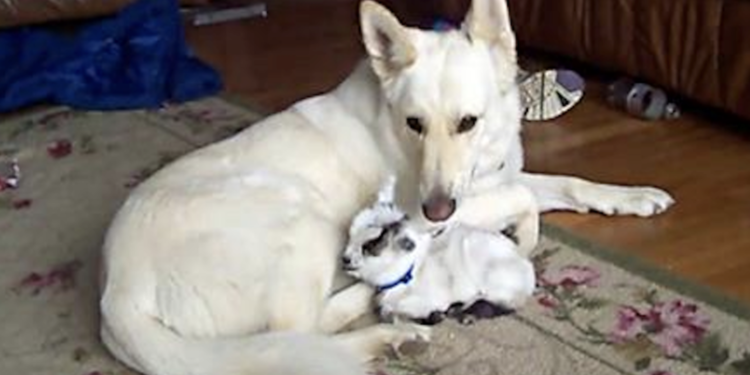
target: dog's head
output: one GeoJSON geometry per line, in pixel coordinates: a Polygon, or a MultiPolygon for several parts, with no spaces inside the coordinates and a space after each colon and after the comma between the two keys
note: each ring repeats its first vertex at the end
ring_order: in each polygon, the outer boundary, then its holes
{"type": "Polygon", "coordinates": [[[419,175],[419,195],[424,216],[432,222],[446,221],[453,213],[473,175],[477,171],[480,152],[496,155],[498,165],[502,164],[512,139],[517,135],[520,124],[520,106],[515,81],[517,72],[515,38],[511,28],[505,0],[475,0],[460,30],[441,32],[427,31],[403,26],[386,8],[370,0],[366,0],[360,6],[362,34],[372,67],[379,79],[392,117],[391,125],[396,127],[393,131],[403,151],[416,161],[413,172],[419,175]]]}

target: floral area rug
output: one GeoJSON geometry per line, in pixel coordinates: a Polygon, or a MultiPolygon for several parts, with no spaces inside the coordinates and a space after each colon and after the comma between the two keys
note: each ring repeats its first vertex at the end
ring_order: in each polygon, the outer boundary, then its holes
{"type": "Polygon", "coordinates": [[[746,307],[698,286],[691,285],[666,273],[613,252],[591,246],[556,228],[545,227],[542,242],[533,255],[539,282],[535,298],[514,315],[478,322],[468,327],[453,323],[443,324],[437,328],[435,340],[418,353],[395,355],[383,364],[384,373],[410,375],[447,374],[499,374],[633,374],[656,375],[719,374],[750,375],[750,314],[746,307]]]}
{"type": "MultiPolygon", "coordinates": [[[[202,145],[233,134],[260,119],[261,113],[216,97],[200,101],[151,111],[105,112],[79,112],[59,107],[4,119],[0,124],[0,351],[0,374],[49,375],[119,375],[132,374],[109,356],[98,340],[97,271],[101,242],[108,223],[130,189],[170,160],[202,145]]],[[[535,298],[516,314],[463,326],[448,321],[436,327],[433,343],[404,350],[381,363],[379,372],[390,375],[465,374],[643,374],[647,375],[686,374],[750,374],[750,314],[745,307],[613,252],[593,247],[557,229],[546,226],[543,241],[534,255],[540,282],[535,298]]]]}

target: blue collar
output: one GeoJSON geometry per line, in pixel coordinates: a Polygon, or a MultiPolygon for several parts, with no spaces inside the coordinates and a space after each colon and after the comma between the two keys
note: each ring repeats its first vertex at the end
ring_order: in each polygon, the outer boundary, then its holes
{"type": "Polygon", "coordinates": [[[413,271],[416,265],[412,264],[411,266],[402,277],[390,283],[383,285],[377,286],[377,293],[380,293],[389,290],[398,286],[402,284],[407,285],[413,278],[413,271]]]}

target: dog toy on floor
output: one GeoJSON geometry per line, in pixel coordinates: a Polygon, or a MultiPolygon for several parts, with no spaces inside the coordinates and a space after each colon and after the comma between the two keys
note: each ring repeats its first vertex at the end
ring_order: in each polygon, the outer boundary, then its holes
{"type": "Polygon", "coordinates": [[[523,119],[529,121],[544,121],[556,118],[573,108],[584,97],[585,82],[578,74],[570,70],[551,69],[530,74],[523,72],[519,75],[520,81],[519,85],[522,103],[523,119]]]}
{"type": "Polygon", "coordinates": [[[675,119],[680,117],[680,111],[676,104],[669,101],[666,93],[662,90],[643,83],[635,82],[627,78],[623,78],[615,82],[608,87],[608,95],[607,99],[610,104],[627,112],[632,115],[646,120],[675,119]]]}

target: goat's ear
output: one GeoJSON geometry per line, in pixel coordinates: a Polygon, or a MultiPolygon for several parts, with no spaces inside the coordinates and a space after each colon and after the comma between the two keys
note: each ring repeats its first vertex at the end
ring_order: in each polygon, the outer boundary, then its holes
{"type": "Polygon", "coordinates": [[[378,203],[385,204],[390,204],[394,203],[395,199],[396,176],[389,176],[384,183],[381,188],[378,194],[378,203]]]}
{"type": "Polygon", "coordinates": [[[410,36],[407,28],[400,24],[394,15],[383,6],[371,0],[364,0],[360,6],[360,23],[364,44],[371,61],[374,70],[381,80],[387,80],[414,63],[416,56],[416,50],[410,36]]]}

